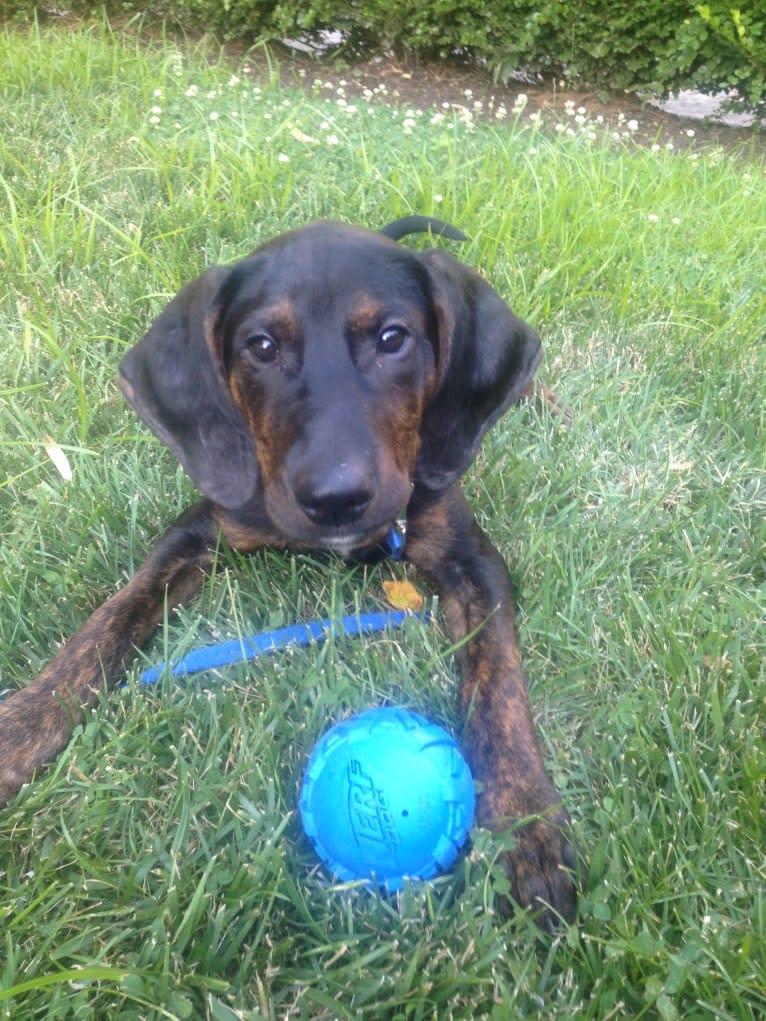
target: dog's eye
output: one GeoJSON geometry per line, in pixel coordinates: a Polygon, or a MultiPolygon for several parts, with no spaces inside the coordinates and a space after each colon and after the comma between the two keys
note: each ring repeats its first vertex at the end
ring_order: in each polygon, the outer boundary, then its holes
{"type": "Polygon", "coordinates": [[[400,352],[405,346],[410,336],[408,330],[403,326],[398,324],[387,327],[381,331],[377,341],[377,349],[379,353],[386,354],[394,354],[400,352]]]}
{"type": "Polygon", "coordinates": [[[276,341],[268,335],[262,334],[256,334],[247,338],[246,345],[249,352],[257,361],[264,363],[268,363],[275,360],[279,352],[279,347],[276,341]]]}

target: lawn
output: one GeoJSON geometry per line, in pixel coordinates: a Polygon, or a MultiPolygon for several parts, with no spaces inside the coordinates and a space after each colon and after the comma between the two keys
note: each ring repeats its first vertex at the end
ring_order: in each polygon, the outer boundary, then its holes
{"type": "MultiPolygon", "coordinates": [[[[113,382],[118,361],[172,294],[207,265],[234,259],[281,230],[321,216],[378,226],[409,212],[438,214],[471,235],[455,254],[477,266],[543,336],[548,357],[540,375],[572,409],[569,426],[529,404],[513,410],[493,429],[464,484],[482,522],[508,559],[518,594],[520,640],[548,768],[568,804],[587,860],[578,926],[549,938],[523,914],[499,914],[498,839],[478,830],[454,873],[392,899],[334,885],[318,867],[296,820],[296,796],[307,754],[326,726],[357,710],[389,701],[409,705],[459,734],[454,668],[439,618],[375,637],[333,641],[147,693],[132,675],[78,730],[61,759],[0,812],[0,1017],[11,1019],[471,1019],[758,1019],[766,1015],[766,765],[764,661],[766,458],[766,173],[758,151],[681,153],[637,147],[579,115],[549,130],[519,107],[482,124],[451,110],[423,111],[348,99],[342,86],[289,91],[206,48],[117,37],[101,27],[0,34],[0,687],[6,693],[28,682],[95,606],[125,580],[194,492],[173,459],[125,407],[113,382]]],[[[239,558],[222,553],[221,569],[190,607],[171,615],[142,661],[172,658],[193,646],[270,627],[383,605],[382,580],[409,572],[390,563],[371,569],[304,555],[239,558]]]]}

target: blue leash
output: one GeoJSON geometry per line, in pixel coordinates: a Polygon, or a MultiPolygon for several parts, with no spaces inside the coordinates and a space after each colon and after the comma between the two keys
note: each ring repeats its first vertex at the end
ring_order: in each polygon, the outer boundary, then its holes
{"type": "MultiPolygon", "coordinates": [[[[354,637],[401,626],[407,617],[426,619],[429,614],[406,611],[388,611],[346,616],[338,620],[326,619],[291,626],[213,645],[192,651],[179,661],[169,664],[164,662],[143,671],[139,676],[140,682],[146,686],[156,683],[166,671],[177,677],[184,676],[253,660],[261,655],[275,652],[293,645],[304,646],[331,636],[354,637]]],[[[406,540],[404,523],[398,521],[390,530],[385,543],[387,554],[396,560],[402,559],[406,540]]]]}
{"type": "Polygon", "coordinates": [[[263,654],[272,653],[293,645],[305,646],[314,641],[321,641],[330,636],[353,637],[400,626],[406,618],[423,616],[406,611],[364,613],[353,616],[346,616],[338,620],[327,619],[290,626],[240,639],[236,639],[194,650],[176,663],[161,663],[142,672],[139,679],[145,685],[154,684],[166,670],[173,676],[183,676],[252,660],[263,654]]]}
{"type": "MultiPolygon", "coordinates": [[[[346,616],[338,620],[326,619],[287,627],[213,645],[192,651],[181,660],[171,664],[161,663],[142,672],[139,679],[145,685],[156,683],[166,670],[173,676],[183,676],[252,660],[263,654],[271,653],[292,645],[307,645],[314,641],[320,641],[330,636],[352,637],[400,626],[408,616],[426,616],[403,611],[388,611],[346,616]]],[[[390,527],[383,546],[389,556],[398,561],[403,559],[406,540],[406,522],[402,517],[390,527]]]]}

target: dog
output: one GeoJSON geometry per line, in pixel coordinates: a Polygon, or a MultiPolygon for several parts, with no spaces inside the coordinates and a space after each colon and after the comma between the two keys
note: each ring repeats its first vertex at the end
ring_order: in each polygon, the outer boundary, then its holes
{"type": "Polygon", "coordinates": [[[541,357],[541,341],[479,274],[439,247],[416,251],[397,242],[417,230],[464,240],[458,230],[428,217],[408,217],[378,232],[322,220],[282,234],[234,264],[209,268],[179,292],[120,363],[118,383],[127,401],[156,436],[172,450],[202,496],[173,523],[127,585],[97,609],[36,680],[0,704],[0,802],[5,802],[65,747],[84,710],[124,676],[126,666],[170,606],[189,599],[198,589],[221,540],[237,551],[250,552],[265,547],[329,550],[344,558],[380,556],[395,522],[406,522],[405,557],[434,582],[450,637],[458,647],[468,761],[479,784],[478,821],[501,832],[513,825],[515,842],[503,856],[516,902],[531,907],[543,928],[574,920],[576,859],[566,811],[544,767],[534,729],[514,628],[514,604],[506,565],[475,519],[457,483],[475,457],[484,434],[508,408],[528,393],[541,357]]]}

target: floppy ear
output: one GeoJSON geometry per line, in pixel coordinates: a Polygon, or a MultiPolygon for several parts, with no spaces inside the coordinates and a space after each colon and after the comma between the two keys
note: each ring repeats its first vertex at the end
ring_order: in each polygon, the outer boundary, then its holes
{"type": "Polygon", "coordinates": [[[258,481],[258,467],[254,443],[244,417],[235,404],[229,391],[215,329],[219,308],[216,298],[231,269],[214,266],[182,289],[155,321],[144,336],[124,357],[120,363],[118,381],[125,398],[151,430],[172,450],[199,490],[216,503],[229,509],[241,506],[252,496],[258,481]]]}
{"type": "Polygon", "coordinates": [[[433,249],[420,256],[429,273],[439,333],[438,383],[423,415],[416,478],[430,489],[441,490],[456,481],[470,465],[485,433],[510,406],[520,398],[541,360],[541,342],[534,330],[514,314],[494,290],[475,272],[445,252],[433,249]]]}

